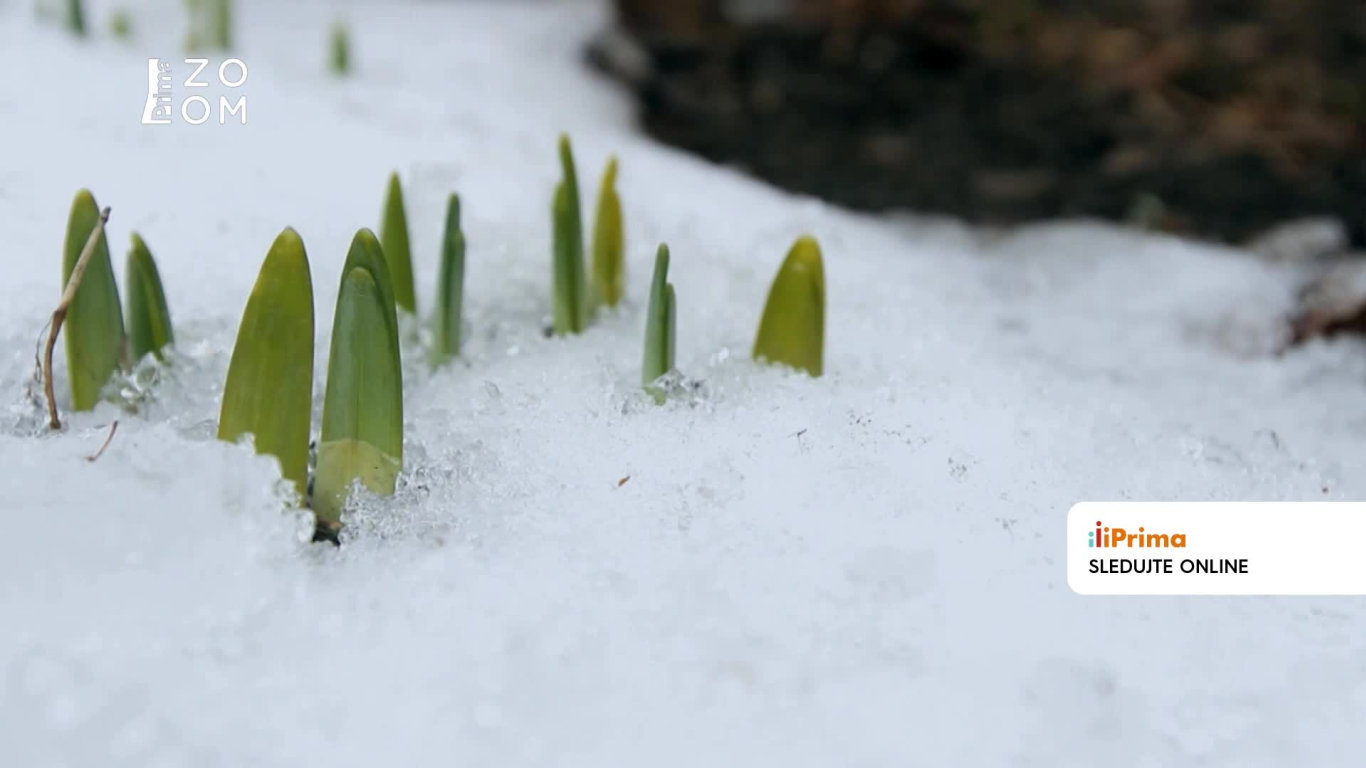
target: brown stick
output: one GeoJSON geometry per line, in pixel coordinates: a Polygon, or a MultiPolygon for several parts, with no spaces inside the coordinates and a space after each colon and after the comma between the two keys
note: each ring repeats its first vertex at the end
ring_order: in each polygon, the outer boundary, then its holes
{"type": "Polygon", "coordinates": [[[110,429],[105,440],[95,454],[86,457],[87,461],[92,463],[98,460],[105,452],[111,443],[119,425],[119,421],[116,420],[111,423],[110,429]]]}
{"type": "Polygon", "coordinates": [[[111,210],[107,207],[102,210],[65,287],[60,301],[52,316],[50,330],[44,353],[43,372],[44,384],[49,414],[49,426],[53,431],[61,428],[55,399],[52,363],[54,349],[60,330],[89,263],[95,251],[99,239],[102,235],[111,210]]]}

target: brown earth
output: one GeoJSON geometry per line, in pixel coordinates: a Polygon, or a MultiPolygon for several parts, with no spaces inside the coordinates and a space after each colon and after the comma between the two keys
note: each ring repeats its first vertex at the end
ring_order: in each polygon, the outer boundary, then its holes
{"type": "Polygon", "coordinates": [[[722,3],[718,0],[617,0],[619,31],[594,43],[590,59],[631,86],[649,134],[713,160],[741,167],[777,185],[864,210],[908,209],[954,214],[976,222],[1003,223],[1075,215],[1134,220],[1192,234],[1238,241],[1287,219],[1323,214],[1342,218],[1358,246],[1366,242],[1366,2],[1348,0],[797,0],[776,14],[762,7],[784,7],[783,2],[722,3]]]}

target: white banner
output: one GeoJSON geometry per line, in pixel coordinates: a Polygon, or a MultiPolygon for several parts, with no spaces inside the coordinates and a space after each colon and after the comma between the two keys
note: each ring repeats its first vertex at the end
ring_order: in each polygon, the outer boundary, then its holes
{"type": "Polygon", "coordinates": [[[1090,595],[1366,595],[1366,503],[1310,502],[1115,502],[1082,502],[1070,508],[1067,524],[1067,572],[1069,585],[1076,593],[1090,595]]]}

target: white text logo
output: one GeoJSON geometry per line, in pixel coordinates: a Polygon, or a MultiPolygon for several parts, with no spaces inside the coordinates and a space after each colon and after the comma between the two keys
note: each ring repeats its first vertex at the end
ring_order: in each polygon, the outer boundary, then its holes
{"type": "Polygon", "coordinates": [[[247,124],[247,96],[237,91],[247,82],[248,72],[245,62],[235,58],[226,59],[217,66],[217,91],[198,90],[176,101],[176,89],[211,89],[216,85],[210,82],[212,75],[205,75],[211,60],[195,58],[185,59],[183,63],[190,73],[183,81],[177,81],[172,60],[153,58],[147,62],[147,96],[141,120],[143,125],[170,125],[178,115],[182,121],[192,125],[203,125],[215,117],[218,125],[225,125],[232,119],[247,124]],[[209,98],[213,96],[217,97],[216,104],[209,98]]]}

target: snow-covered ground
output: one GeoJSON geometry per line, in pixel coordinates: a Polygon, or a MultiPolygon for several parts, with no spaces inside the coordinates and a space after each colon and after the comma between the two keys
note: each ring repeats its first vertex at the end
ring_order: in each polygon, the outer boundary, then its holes
{"type": "Polygon", "coordinates": [[[1353,599],[1085,598],[1069,591],[1064,574],[1066,509],[1079,500],[1363,500],[1365,353],[1358,342],[1315,343],[1281,358],[1268,354],[1297,282],[1293,270],[1224,249],[1089,224],[1047,225],[989,237],[958,225],[857,216],[780,192],[652,143],[633,132],[626,97],[578,66],[581,43],[606,17],[597,5],[515,2],[349,3],[358,76],[337,82],[323,71],[331,5],[239,1],[239,56],[249,65],[249,125],[140,126],[148,56],[183,57],[180,1],[135,4],[136,43],[118,44],[102,32],[109,4],[91,4],[97,38],[81,44],[34,20],[28,1],[0,2],[0,265],[0,766],[26,766],[1358,766],[1366,741],[1357,716],[1366,699],[1366,608],[1353,599]],[[377,226],[384,178],[393,168],[405,175],[421,301],[431,308],[444,195],[463,194],[469,247],[467,359],[434,375],[409,355],[406,469],[396,498],[364,502],[344,548],[302,543],[298,518],[281,512],[273,462],[212,439],[221,387],[242,307],[270,241],[287,224],[302,233],[312,261],[319,318],[318,371],[323,371],[339,269],[355,229],[377,226]],[[36,340],[56,300],[65,214],[80,186],[113,208],[110,229],[119,274],[130,229],[144,235],[161,265],[181,354],[135,417],[105,405],[50,436],[27,394],[36,340]],[[559,130],[573,134],[587,208],[607,154],[619,153],[629,255],[630,304],[576,339],[541,337],[549,306],[549,208],[559,130]],[[823,242],[829,288],[826,376],[816,381],[753,365],[747,356],[769,281],[793,238],[808,231],[823,242]],[[649,264],[658,241],[670,243],[679,305],[678,365],[704,387],[694,399],[652,406],[637,390],[649,264]],[[122,423],[107,453],[87,463],[116,417],[122,423]]]}

